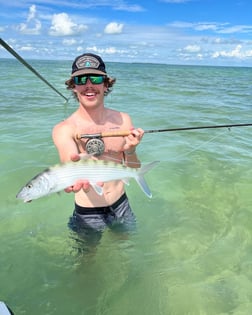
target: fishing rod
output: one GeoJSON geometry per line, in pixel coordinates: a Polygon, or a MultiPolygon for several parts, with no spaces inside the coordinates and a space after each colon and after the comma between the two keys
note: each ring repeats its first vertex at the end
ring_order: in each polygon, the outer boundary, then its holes
{"type": "Polygon", "coordinates": [[[29,64],[16,52],[1,38],[0,39],[0,44],[9,52],[19,61],[32,72],[45,83],[53,90],[59,95],[64,98],[66,102],[68,102],[68,98],[67,98],[60,92],[51,84],[41,75],[29,64]]]}
{"type": "MultiPolygon", "coordinates": [[[[235,124],[215,125],[202,126],[182,127],[176,128],[156,129],[146,130],[143,132],[148,133],[155,133],[168,132],[183,131],[192,130],[211,129],[228,128],[239,127],[252,126],[252,123],[241,123],[239,124],[235,124]]],[[[127,130],[120,130],[116,131],[107,131],[99,133],[93,134],[76,134],[75,138],[78,140],[85,138],[87,139],[91,139],[107,137],[114,137],[127,136],[131,134],[131,131],[127,130]]]]}

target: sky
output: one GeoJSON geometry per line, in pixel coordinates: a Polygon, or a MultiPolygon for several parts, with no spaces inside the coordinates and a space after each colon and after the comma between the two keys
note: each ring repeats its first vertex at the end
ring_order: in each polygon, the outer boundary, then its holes
{"type": "MultiPolygon", "coordinates": [[[[237,66],[252,67],[252,0],[104,0],[13,0],[9,1],[0,0],[0,37],[6,42],[20,55],[26,60],[33,59],[72,60],[77,56],[87,52],[98,54],[106,61],[113,62],[135,62],[192,65],[237,66]]],[[[0,45],[0,58],[13,58],[8,51],[0,45]]]]}

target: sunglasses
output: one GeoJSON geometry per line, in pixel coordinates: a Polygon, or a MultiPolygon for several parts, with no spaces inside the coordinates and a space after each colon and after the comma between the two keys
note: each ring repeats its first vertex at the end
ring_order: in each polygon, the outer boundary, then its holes
{"type": "Polygon", "coordinates": [[[88,78],[92,84],[98,84],[96,85],[103,83],[105,79],[105,76],[99,75],[79,75],[81,76],[76,76],[73,78],[76,85],[86,85],[88,78]]]}

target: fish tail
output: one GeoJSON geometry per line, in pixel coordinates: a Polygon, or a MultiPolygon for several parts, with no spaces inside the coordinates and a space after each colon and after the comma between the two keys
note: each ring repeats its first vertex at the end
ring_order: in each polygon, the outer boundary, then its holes
{"type": "Polygon", "coordinates": [[[150,198],[152,198],[152,194],[144,178],[144,175],[150,170],[156,166],[159,162],[160,161],[155,161],[141,167],[139,171],[138,171],[136,176],[135,179],[138,184],[144,193],[150,198]]]}

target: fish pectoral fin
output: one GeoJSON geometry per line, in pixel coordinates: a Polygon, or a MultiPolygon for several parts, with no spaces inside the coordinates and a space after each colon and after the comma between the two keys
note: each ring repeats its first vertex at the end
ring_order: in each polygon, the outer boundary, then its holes
{"type": "Polygon", "coordinates": [[[103,188],[95,183],[90,183],[93,188],[97,194],[101,196],[102,194],[103,196],[103,188]]]}

